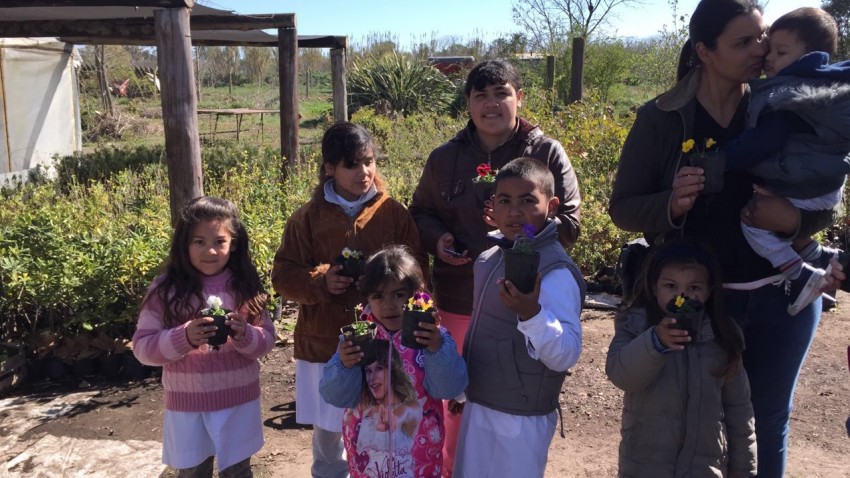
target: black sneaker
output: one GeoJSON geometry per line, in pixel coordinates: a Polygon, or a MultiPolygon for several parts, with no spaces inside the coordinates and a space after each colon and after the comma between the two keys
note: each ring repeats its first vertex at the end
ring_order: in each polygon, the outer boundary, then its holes
{"type": "Polygon", "coordinates": [[[801,273],[796,279],[786,281],[786,291],[789,297],[789,305],[787,309],[789,315],[794,316],[820,296],[821,290],[827,283],[826,277],[829,275],[831,268],[828,264],[826,270],[815,268],[804,262],[801,273]]]}

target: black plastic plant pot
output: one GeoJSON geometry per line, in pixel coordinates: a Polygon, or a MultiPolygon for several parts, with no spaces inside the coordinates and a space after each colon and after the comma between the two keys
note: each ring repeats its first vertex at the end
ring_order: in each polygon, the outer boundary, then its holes
{"type": "Polygon", "coordinates": [[[714,152],[692,154],[690,157],[690,166],[701,167],[704,171],[705,180],[702,192],[708,194],[721,192],[723,190],[725,167],[725,154],[721,151],[712,151],[714,152]]]}
{"type": "Polygon", "coordinates": [[[336,262],[344,267],[338,271],[338,274],[357,280],[363,274],[365,267],[365,259],[361,258],[357,259],[351,258],[346,259],[339,257],[336,262]]]}
{"type": "Polygon", "coordinates": [[[121,354],[107,353],[99,356],[100,373],[106,380],[114,380],[118,378],[120,374],[122,365],[122,358],[121,354]]]}
{"type": "Polygon", "coordinates": [[[68,374],[68,366],[65,362],[58,358],[54,357],[51,357],[46,360],[45,365],[45,370],[47,377],[53,380],[60,380],[65,378],[68,374]]]}
{"type": "Polygon", "coordinates": [[[85,358],[79,359],[73,362],[72,367],[72,373],[75,379],[82,379],[87,377],[91,377],[97,374],[98,370],[98,361],[96,357],[87,357],[85,358]]]}
{"type": "MultiPolygon", "coordinates": [[[[676,311],[675,302],[676,298],[674,298],[667,304],[667,316],[675,319],[677,323],[673,324],[673,328],[687,331],[692,341],[695,339],[704,316],[704,309],[702,303],[698,301],[688,300],[687,305],[694,310],[685,312],[681,311],[676,311]]],[[[688,346],[688,342],[682,344],[688,346]]]]}
{"type": "Polygon", "coordinates": [[[368,329],[365,333],[357,334],[352,325],[345,326],[341,329],[345,340],[351,341],[355,345],[360,347],[360,351],[364,354],[360,361],[359,365],[363,366],[367,366],[373,363],[377,357],[377,353],[374,342],[377,323],[371,322],[368,329]]]}
{"type": "MultiPolygon", "coordinates": [[[[201,312],[204,316],[208,316],[214,319],[213,325],[217,327],[214,335],[208,339],[208,344],[213,347],[214,350],[218,350],[221,345],[225,344],[229,335],[231,330],[229,326],[224,323],[227,319],[226,315],[209,315],[210,313],[208,309],[201,312]]],[[[222,309],[226,314],[232,312],[228,309],[222,309]]]]}
{"type": "Polygon", "coordinates": [[[124,377],[130,380],[140,380],[148,377],[152,369],[141,364],[132,352],[128,350],[122,356],[122,365],[123,369],[122,373],[124,377]]]}
{"type": "Polygon", "coordinates": [[[483,208],[485,201],[491,198],[494,193],[495,182],[487,182],[481,181],[479,182],[473,182],[473,188],[479,207],[483,208]]]}
{"type": "Polygon", "coordinates": [[[535,251],[527,252],[521,252],[511,249],[504,249],[505,257],[505,279],[511,281],[516,288],[521,292],[526,294],[533,291],[537,276],[540,258],[539,253],[535,251]]]}
{"type": "Polygon", "coordinates": [[[424,349],[426,346],[417,342],[414,331],[424,331],[418,324],[422,322],[433,324],[435,320],[430,311],[409,311],[405,310],[403,314],[402,323],[402,335],[401,342],[405,347],[413,349],[424,349]]]}

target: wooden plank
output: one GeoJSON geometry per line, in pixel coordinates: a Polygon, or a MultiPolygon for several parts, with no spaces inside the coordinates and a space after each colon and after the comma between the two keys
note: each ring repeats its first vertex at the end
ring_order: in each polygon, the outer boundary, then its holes
{"type": "MultiPolygon", "coordinates": [[[[31,21],[0,21],[0,37],[55,37],[120,38],[130,40],[155,39],[154,24],[150,18],[117,18],[115,19],[81,19],[51,20],[35,22],[31,21]]],[[[191,17],[191,30],[239,30],[243,31],[295,27],[295,14],[264,14],[253,16],[196,15],[191,17]]],[[[2,9],[0,9],[0,19],[2,16],[2,9]]]]}
{"type": "Polygon", "coordinates": [[[298,134],[299,122],[298,115],[299,111],[298,94],[298,69],[297,62],[298,52],[296,28],[278,28],[279,54],[279,68],[280,100],[281,116],[280,114],[281,144],[282,155],[286,158],[281,170],[283,178],[288,174],[288,166],[299,162],[298,134]]]}
{"type": "Polygon", "coordinates": [[[195,5],[194,0],[3,0],[0,8],[33,7],[87,6],[102,7],[121,6],[142,7],[181,8],[183,7],[190,8],[195,5]]]}
{"type": "Polygon", "coordinates": [[[348,120],[346,75],[345,64],[346,50],[343,48],[331,49],[330,58],[331,56],[333,106],[334,120],[337,122],[348,120]]]}
{"type": "Polygon", "coordinates": [[[188,201],[203,194],[203,180],[201,164],[200,144],[197,120],[197,103],[189,25],[189,9],[159,9],[155,13],[157,48],[157,61],[160,74],[165,143],[169,182],[170,202],[172,225],[174,225],[184,206],[188,201]]]}

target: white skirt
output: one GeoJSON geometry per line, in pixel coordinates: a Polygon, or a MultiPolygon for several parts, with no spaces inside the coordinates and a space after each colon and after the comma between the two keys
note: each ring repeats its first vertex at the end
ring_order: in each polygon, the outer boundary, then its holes
{"type": "Polygon", "coordinates": [[[164,416],[163,439],[163,463],[177,469],[190,468],[198,465],[215,454],[219,471],[249,458],[261,449],[264,444],[260,400],[258,399],[247,403],[226,409],[210,412],[183,412],[166,410],[164,416]]]}
{"type": "Polygon", "coordinates": [[[324,369],[325,363],[314,363],[296,359],[296,423],[310,425],[332,432],[342,432],[342,426],[344,409],[338,408],[327,403],[321,396],[319,389],[319,385],[324,369]]]}

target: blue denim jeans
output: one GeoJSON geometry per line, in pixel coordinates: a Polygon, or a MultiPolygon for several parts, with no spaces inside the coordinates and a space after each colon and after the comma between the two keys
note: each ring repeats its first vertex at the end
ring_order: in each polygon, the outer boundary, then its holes
{"type": "Polygon", "coordinates": [[[764,478],[780,478],[784,475],[790,419],[794,391],[802,365],[811,344],[821,316],[822,301],[820,297],[794,317],[790,317],[786,311],[788,300],[783,287],[768,285],[753,291],[726,290],[725,297],[727,311],[743,330],[745,339],[743,362],[750,382],[755,419],[758,451],[758,476],[764,478]]]}

